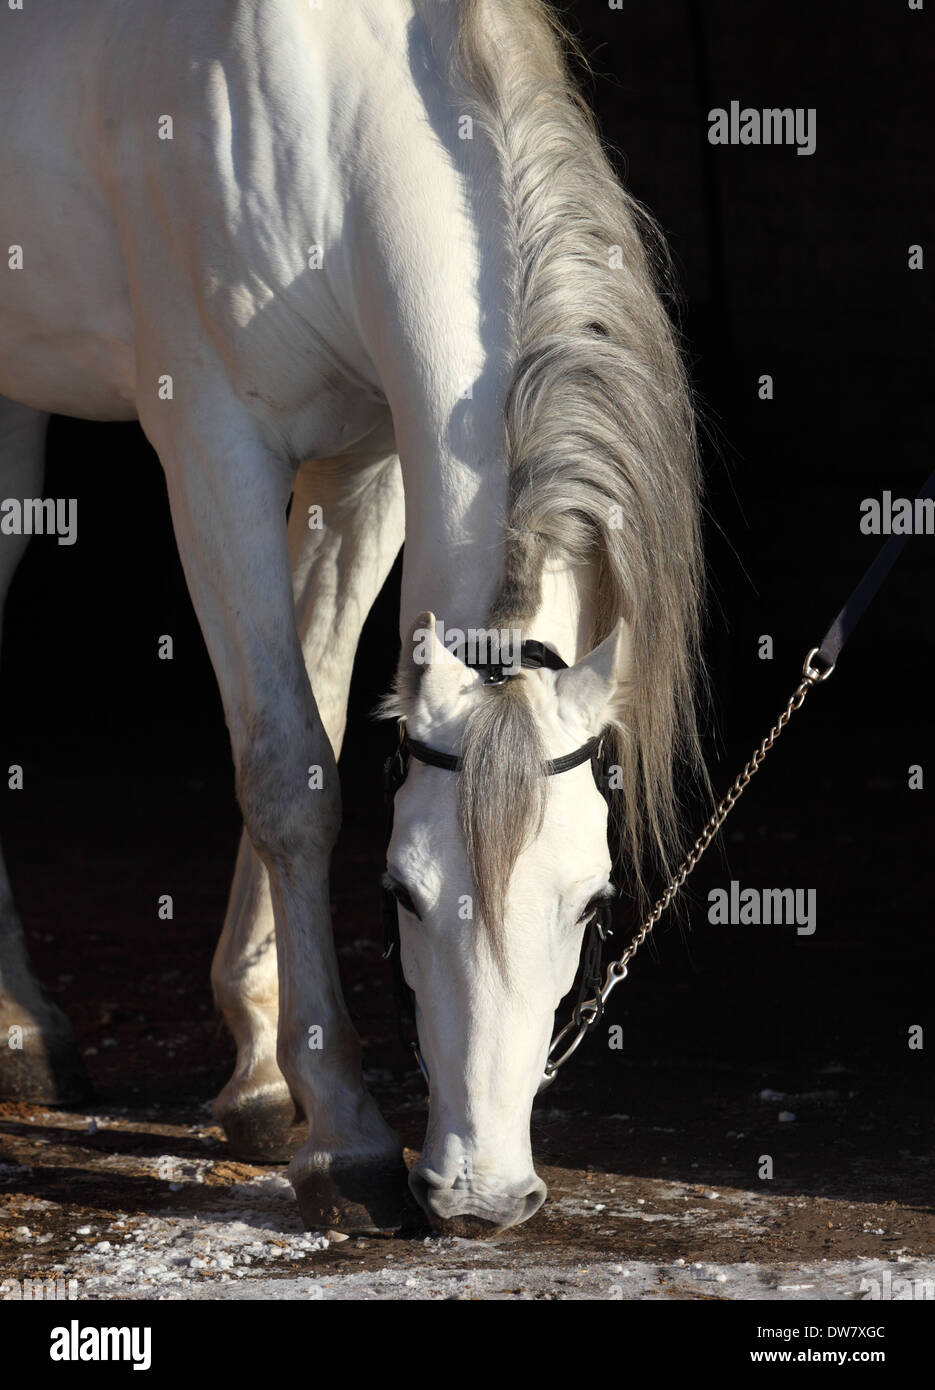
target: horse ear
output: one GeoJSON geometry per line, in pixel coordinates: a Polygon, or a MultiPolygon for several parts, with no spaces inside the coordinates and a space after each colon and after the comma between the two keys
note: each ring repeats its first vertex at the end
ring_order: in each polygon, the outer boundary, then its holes
{"type": "Polygon", "coordinates": [[[414,696],[423,713],[433,722],[448,716],[460,697],[479,683],[478,674],[464,665],[439,639],[434,613],[426,611],[417,616],[411,627],[407,643],[407,663],[414,696]]]}
{"type": "Polygon", "coordinates": [[[557,674],[555,687],[561,717],[565,705],[565,716],[579,722],[596,736],[611,718],[618,718],[622,692],[626,685],[629,663],[628,627],[621,618],[609,636],[572,667],[557,674]]]}
{"type": "Polygon", "coordinates": [[[422,676],[428,667],[458,667],[462,665],[444,645],[439,639],[437,629],[435,615],[427,609],[416,616],[410,628],[406,649],[408,662],[415,668],[417,676],[422,676]]]}

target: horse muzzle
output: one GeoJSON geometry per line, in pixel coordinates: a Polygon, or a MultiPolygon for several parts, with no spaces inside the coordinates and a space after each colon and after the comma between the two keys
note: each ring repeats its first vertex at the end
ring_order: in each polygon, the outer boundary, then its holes
{"type": "Polygon", "coordinates": [[[532,1173],[528,1182],[501,1189],[494,1186],[461,1179],[448,1183],[431,1170],[419,1165],[409,1175],[409,1186],[415,1198],[434,1226],[451,1234],[489,1234],[520,1224],[534,1215],[542,1205],[547,1195],[546,1185],[532,1173]]]}

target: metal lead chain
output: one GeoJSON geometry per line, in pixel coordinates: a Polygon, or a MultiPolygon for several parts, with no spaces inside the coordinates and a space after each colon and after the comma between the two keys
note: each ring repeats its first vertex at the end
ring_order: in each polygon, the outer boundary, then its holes
{"type": "Polygon", "coordinates": [[[628,966],[703,855],[794,713],[800,708],[812,687],[826,680],[833,673],[834,665],[821,670],[813,664],[820,650],[816,646],[808,652],[802,667],[802,679],[776,722],[754,752],[710,818],[676,873],[620,957],[609,964],[599,996],[576,1005],[575,1016],[556,1036],[551,1045],[540,1090],[550,1083],[559,1069],[571,1056],[601,1014],[611,992],[627,976],[628,966]],[[574,1036],[566,1048],[556,1056],[566,1038],[574,1032],[574,1036]]]}

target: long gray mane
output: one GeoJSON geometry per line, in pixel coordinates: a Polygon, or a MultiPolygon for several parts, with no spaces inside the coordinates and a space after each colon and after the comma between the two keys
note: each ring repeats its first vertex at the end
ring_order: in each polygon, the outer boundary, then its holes
{"type": "MultiPolygon", "coordinates": [[[[502,211],[513,256],[513,370],[504,412],[510,495],[503,580],[487,622],[494,628],[522,627],[539,606],[543,567],[548,556],[597,565],[600,602],[592,646],[609,634],[622,615],[632,628],[633,670],[615,711],[615,760],[621,768],[620,839],[639,886],[652,850],[666,865],[680,840],[673,771],[680,759],[701,767],[692,691],[697,668],[701,576],[698,475],[694,418],[680,354],[656,285],[669,271],[663,242],[650,218],[620,185],[566,66],[563,49],[570,39],[541,0],[462,0],[455,78],[473,97],[474,118],[497,153],[502,173],[502,211]]],[[[482,917],[495,928],[516,856],[540,823],[545,787],[535,772],[542,754],[520,678],[492,691],[465,731],[459,805],[482,917]]]]}

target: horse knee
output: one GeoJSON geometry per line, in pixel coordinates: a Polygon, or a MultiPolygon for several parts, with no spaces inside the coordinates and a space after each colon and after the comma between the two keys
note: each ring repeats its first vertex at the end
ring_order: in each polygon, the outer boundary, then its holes
{"type": "Polygon", "coordinates": [[[276,1013],[278,1009],[278,978],[274,939],[262,954],[258,952],[245,963],[240,961],[232,962],[216,957],[211,966],[210,979],[215,1006],[229,1019],[254,1011],[276,1013]]]}
{"type": "Polygon", "coordinates": [[[254,719],[248,739],[237,760],[237,792],[246,830],[256,851],[267,866],[276,866],[314,852],[330,855],[340,827],[341,811],[339,781],[333,753],[323,729],[307,726],[305,739],[293,740],[272,727],[267,720],[254,719]]]}

